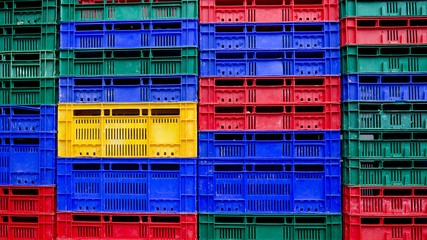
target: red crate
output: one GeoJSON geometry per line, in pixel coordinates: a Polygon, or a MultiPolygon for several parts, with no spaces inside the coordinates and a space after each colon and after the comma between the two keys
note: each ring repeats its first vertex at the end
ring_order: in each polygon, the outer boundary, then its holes
{"type": "Polygon", "coordinates": [[[395,18],[389,17],[373,18],[365,17],[361,18],[355,17],[343,18],[340,25],[341,39],[341,46],[350,44],[369,45],[386,45],[409,44],[427,44],[427,17],[416,17],[412,18],[404,17],[395,18]]]}
{"type": "Polygon", "coordinates": [[[56,191],[55,187],[45,187],[11,186],[0,186],[0,214],[32,214],[36,215],[41,214],[54,214],[56,211],[56,191]]]}
{"type": "Polygon", "coordinates": [[[264,131],[269,130],[340,130],[340,121],[341,117],[340,104],[303,104],[269,105],[247,104],[238,105],[216,104],[203,105],[199,103],[199,130],[227,130],[231,131],[242,130],[260,130],[264,131]]]}
{"type": "Polygon", "coordinates": [[[0,239],[15,240],[49,240],[56,239],[56,220],[55,215],[7,215],[0,214],[0,239]]]}
{"type": "Polygon", "coordinates": [[[339,17],[338,0],[265,0],[200,0],[200,23],[231,23],[254,22],[262,23],[269,22],[310,22],[333,21],[339,21],[339,17]]]}
{"type": "Polygon", "coordinates": [[[352,216],[343,214],[343,218],[344,240],[423,240],[427,239],[427,220],[425,216],[421,217],[368,217],[352,216]]]}
{"type": "Polygon", "coordinates": [[[409,216],[423,215],[427,216],[427,187],[371,187],[349,186],[343,186],[343,213],[352,215],[375,216],[379,215],[384,216],[402,216],[411,215],[409,216]]]}
{"type": "Polygon", "coordinates": [[[58,239],[71,239],[75,240],[84,239],[144,239],[146,240],[151,239],[173,240],[171,239],[193,240],[197,239],[197,214],[136,214],[114,213],[84,213],[58,212],[57,218],[58,220],[58,239]]]}

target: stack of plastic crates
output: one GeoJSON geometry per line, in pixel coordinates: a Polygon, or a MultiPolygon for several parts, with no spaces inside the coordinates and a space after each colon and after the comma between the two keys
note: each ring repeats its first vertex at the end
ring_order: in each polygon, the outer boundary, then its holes
{"type": "Polygon", "coordinates": [[[58,239],[180,239],[193,240],[197,238],[196,191],[197,159],[197,135],[198,11],[196,0],[169,1],[143,0],[62,0],[61,6],[59,103],[58,110],[58,239]]]}
{"type": "Polygon", "coordinates": [[[339,20],[338,1],[258,0],[201,0],[200,5],[200,44],[199,115],[199,148],[198,185],[199,239],[311,239],[340,239],[342,234],[341,220],[340,161],[340,86],[339,20]]]}
{"type": "Polygon", "coordinates": [[[56,0],[2,0],[0,4],[0,239],[52,239],[56,237],[56,189],[55,185],[56,157],[56,81],[57,19],[57,7],[56,0]]]}
{"type": "Polygon", "coordinates": [[[427,158],[427,1],[365,1],[347,0],[341,3],[341,25],[343,104],[342,115],[343,139],[342,145],[343,165],[343,197],[344,235],[346,240],[376,239],[409,239],[414,240],[427,239],[427,158]]]}

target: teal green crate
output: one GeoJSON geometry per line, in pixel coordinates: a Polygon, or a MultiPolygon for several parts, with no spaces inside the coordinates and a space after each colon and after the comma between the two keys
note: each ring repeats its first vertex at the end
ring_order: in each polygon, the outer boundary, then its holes
{"type": "Polygon", "coordinates": [[[427,72],[427,45],[410,45],[388,46],[376,46],[346,45],[341,50],[342,61],[341,68],[342,66],[341,74],[356,73],[420,73],[427,72]]]}
{"type": "Polygon", "coordinates": [[[403,159],[420,159],[427,158],[427,131],[413,131],[405,130],[400,132],[392,131],[377,130],[376,132],[368,131],[370,132],[354,131],[342,131],[342,157],[347,158],[372,159],[382,159],[386,158],[403,159]]]}
{"type": "Polygon", "coordinates": [[[3,78],[47,78],[56,77],[57,73],[57,62],[56,53],[53,51],[39,51],[35,52],[0,52],[0,79],[3,78]]]}
{"type": "Polygon", "coordinates": [[[198,214],[198,224],[199,240],[271,240],[329,240],[342,239],[342,215],[321,215],[315,214],[305,215],[262,215],[240,214],[198,214]]]}
{"type": "Polygon", "coordinates": [[[62,21],[100,21],[111,20],[120,21],[124,20],[128,21],[135,20],[161,20],[184,19],[198,19],[198,0],[186,0],[164,1],[151,0],[135,1],[124,3],[126,1],[115,1],[114,4],[112,0],[90,1],[83,0],[87,4],[79,4],[82,0],[62,0],[60,9],[61,14],[60,19],[62,21]]]}
{"type": "Polygon", "coordinates": [[[184,47],[182,48],[160,48],[138,49],[121,49],[107,50],[103,49],[97,50],[92,49],[78,50],[60,50],[60,56],[59,67],[61,76],[118,76],[141,75],[198,75],[198,51],[196,47],[184,47]]]}
{"type": "Polygon", "coordinates": [[[58,47],[59,43],[58,38],[58,25],[55,25],[33,25],[11,26],[0,26],[0,51],[55,51],[58,47]]]}
{"type": "Polygon", "coordinates": [[[390,159],[372,160],[368,159],[364,160],[356,159],[344,159],[342,166],[342,179],[344,185],[371,186],[427,186],[427,160],[425,159],[416,160],[412,159],[406,159],[400,160],[390,159]]]}
{"type": "Polygon", "coordinates": [[[58,100],[57,79],[53,78],[41,78],[19,79],[13,79],[9,78],[7,79],[0,79],[0,105],[53,105],[57,104],[58,100]]]}
{"type": "Polygon", "coordinates": [[[342,130],[359,130],[363,131],[367,130],[371,130],[375,131],[380,130],[395,130],[399,131],[406,130],[416,130],[427,131],[427,102],[383,102],[385,103],[377,102],[343,102],[342,107],[342,130]]]}
{"type": "Polygon", "coordinates": [[[358,17],[387,17],[410,16],[423,16],[427,15],[427,5],[425,0],[394,0],[390,1],[374,0],[341,0],[340,9],[340,18],[357,16],[358,17]]]}
{"type": "Polygon", "coordinates": [[[57,4],[58,0],[2,0],[0,3],[0,25],[21,25],[44,24],[56,24],[58,20],[58,6],[57,4]]]}

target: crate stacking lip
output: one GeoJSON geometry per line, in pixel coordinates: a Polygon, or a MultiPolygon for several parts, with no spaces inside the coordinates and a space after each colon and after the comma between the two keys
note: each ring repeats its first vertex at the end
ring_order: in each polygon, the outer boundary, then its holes
{"type": "Polygon", "coordinates": [[[378,75],[360,74],[350,74],[348,75],[342,75],[342,100],[345,101],[427,101],[427,75],[423,74],[415,74],[411,75],[403,74],[398,75],[394,74],[382,74],[378,75]]]}
{"type": "Polygon", "coordinates": [[[23,134],[28,133],[57,133],[56,126],[57,121],[56,114],[56,105],[26,106],[10,105],[8,106],[0,106],[0,133],[19,133],[23,134]]]}
{"type": "Polygon", "coordinates": [[[26,25],[49,24],[57,24],[58,19],[57,12],[57,0],[35,0],[31,1],[25,0],[2,0],[0,4],[0,25],[26,25]]]}
{"type": "Polygon", "coordinates": [[[425,4],[424,0],[416,0],[410,1],[404,0],[388,1],[376,0],[370,1],[348,0],[342,0],[340,7],[340,16],[341,18],[353,16],[362,17],[396,17],[417,16],[421,16],[426,15],[427,11],[427,7],[425,4]]]}
{"type": "Polygon", "coordinates": [[[56,77],[57,72],[56,69],[56,53],[53,51],[41,51],[37,52],[0,52],[0,78],[49,78],[56,77]]]}
{"type": "Polygon", "coordinates": [[[342,239],[342,219],[341,215],[322,215],[318,214],[292,215],[280,215],[224,214],[198,214],[199,224],[199,233],[200,239],[210,239],[214,240],[227,239],[245,239],[262,240],[293,239],[302,239],[298,236],[304,236],[304,239],[342,239]]]}
{"type": "Polygon", "coordinates": [[[61,22],[60,36],[61,38],[60,49],[82,49],[105,48],[109,49],[114,48],[133,48],[156,47],[171,47],[198,46],[198,23],[196,19],[191,20],[179,20],[123,21],[84,22],[61,22]]]}
{"type": "Polygon", "coordinates": [[[117,76],[140,75],[198,75],[198,49],[195,47],[185,47],[181,48],[159,48],[137,49],[87,49],[65,50],[60,50],[60,59],[59,64],[61,76],[117,76]]]}
{"type": "Polygon", "coordinates": [[[427,239],[427,231],[425,231],[427,225],[425,216],[415,217],[389,217],[375,216],[371,217],[367,216],[357,216],[343,215],[343,223],[344,239],[354,240],[371,239],[383,240],[392,239],[407,239],[418,240],[427,239]]]}
{"type": "Polygon", "coordinates": [[[197,157],[197,103],[125,103],[100,104],[87,103],[83,104],[58,104],[58,157],[148,157],[165,158],[169,157],[178,158],[186,158],[197,157]]]}
{"type": "Polygon", "coordinates": [[[258,50],[285,49],[311,49],[334,48],[339,47],[339,22],[314,22],[310,23],[248,23],[218,24],[214,23],[204,24],[200,24],[200,51],[213,50],[249,50],[254,49],[258,50]]]}
{"type": "Polygon", "coordinates": [[[377,216],[390,216],[394,217],[417,216],[425,216],[427,213],[427,187],[373,187],[351,186],[343,186],[343,213],[350,215],[377,216]]]}
{"type": "Polygon", "coordinates": [[[420,73],[427,72],[427,46],[423,45],[418,46],[416,45],[388,46],[365,45],[361,46],[347,45],[341,48],[342,56],[342,63],[341,65],[342,69],[341,74],[358,73],[420,73]]]}
{"type": "Polygon", "coordinates": [[[335,75],[340,75],[340,55],[338,47],[333,49],[299,50],[293,50],[237,51],[200,51],[200,76],[238,77],[245,76],[281,76],[285,75],[308,76],[335,75]]]}
{"type": "Polygon", "coordinates": [[[58,239],[73,239],[77,240],[90,239],[97,239],[101,240],[112,239],[152,239],[173,240],[177,239],[188,240],[197,240],[197,214],[152,214],[142,213],[138,214],[124,213],[86,213],[64,212],[58,212],[57,216],[58,222],[58,239]]]}
{"type": "Polygon", "coordinates": [[[301,159],[305,160],[310,159],[323,159],[327,158],[336,159],[340,158],[340,131],[199,131],[199,159],[244,159],[301,159]]]}
{"type": "Polygon", "coordinates": [[[199,213],[243,213],[266,214],[311,214],[316,213],[341,214],[341,196],[340,159],[304,160],[229,160],[205,159],[199,161],[198,168],[198,209],[199,213]]]}
{"type": "Polygon", "coordinates": [[[298,1],[266,0],[249,2],[245,0],[230,1],[224,0],[208,0],[204,1],[200,1],[200,23],[226,23],[249,22],[311,22],[334,21],[339,21],[339,0],[321,0],[310,3],[303,1],[298,1]]]}
{"type": "Polygon", "coordinates": [[[427,17],[399,17],[397,20],[395,17],[375,18],[367,18],[351,17],[342,19],[340,28],[341,36],[341,46],[350,44],[369,45],[392,45],[415,44],[427,44],[427,17]]]}
{"type": "Polygon", "coordinates": [[[0,186],[0,216],[4,214],[11,214],[16,216],[29,214],[32,215],[55,214],[56,210],[56,187],[52,186],[39,186],[35,187],[23,186],[0,186]]]}
{"type": "Polygon", "coordinates": [[[121,103],[129,102],[197,102],[197,91],[198,79],[197,75],[173,75],[169,76],[148,76],[144,77],[138,76],[96,77],[59,77],[59,103],[88,103],[111,102],[121,103]]]}
{"type": "Polygon", "coordinates": [[[39,240],[47,240],[56,239],[57,235],[56,220],[56,214],[42,215],[38,215],[24,214],[14,215],[0,214],[0,226],[1,236],[3,239],[18,240],[24,239],[39,240]]]}
{"type": "Polygon", "coordinates": [[[0,26],[0,33],[2,33],[0,36],[0,51],[55,51],[58,47],[57,25],[52,24],[48,25],[24,25],[0,26]]]}
{"type": "Polygon", "coordinates": [[[57,173],[58,183],[58,211],[89,212],[119,212],[130,213],[134,212],[155,213],[196,213],[196,197],[197,159],[181,159],[177,158],[159,159],[87,158],[58,158],[58,169],[57,173]]]}

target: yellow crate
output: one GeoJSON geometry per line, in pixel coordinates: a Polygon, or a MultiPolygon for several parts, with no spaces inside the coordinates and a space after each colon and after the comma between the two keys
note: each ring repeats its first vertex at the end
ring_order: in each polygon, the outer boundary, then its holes
{"type": "Polygon", "coordinates": [[[86,104],[58,104],[58,157],[65,157],[178,157],[197,157],[197,103],[124,103],[86,104]]]}

